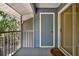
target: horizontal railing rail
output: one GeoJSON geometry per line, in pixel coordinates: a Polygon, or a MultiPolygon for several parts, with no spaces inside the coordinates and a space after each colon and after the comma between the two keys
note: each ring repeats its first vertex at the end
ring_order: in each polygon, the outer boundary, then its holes
{"type": "Polygon", "coordinates": [[[20,31],[6,31],[4,32],[0,32],[1,33],[5,33],[16,32],[22,32],[20,31]]]}

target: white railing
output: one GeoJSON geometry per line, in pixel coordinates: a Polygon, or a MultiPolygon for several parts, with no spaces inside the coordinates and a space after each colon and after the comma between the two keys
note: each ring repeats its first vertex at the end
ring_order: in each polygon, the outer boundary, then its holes
{"type": "Polygon", "coordinates": [[[21,47],[21,32],[19,31],[8,31],[10,32],[6,32],[0,33],[0,55],[3,56],[12,55],[13,51],[14,52],[21,47]]]}
{"type": "Polygon", "coordinates": [[[33,35],[33,31],[32,30],[28,30],[27,32],[26,30],[26,39],[27,43],[26,41],[26,47],[31,48],[35,47],[34,46],[34,42],[33,35]]]}

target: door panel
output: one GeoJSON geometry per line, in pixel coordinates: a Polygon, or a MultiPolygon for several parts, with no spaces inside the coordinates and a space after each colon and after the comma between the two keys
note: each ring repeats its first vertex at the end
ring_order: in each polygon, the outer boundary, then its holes
{"type": "Polygon", "coordinates": [[[53,14],[41,14],[41,46],[53,46],[53,14]]]}
{"type": "Polygon", "coordinates": [[[61,13],[61,46],[68,52],[72,55],[73,53],[73,49],[72,51],[73,46],[72,41],[73,43],[72,37],[72,33],[73,35],[72,30],[72,20],[73,22],[72,15],[72,6],[69,6],[66,10],[61,13]]]}

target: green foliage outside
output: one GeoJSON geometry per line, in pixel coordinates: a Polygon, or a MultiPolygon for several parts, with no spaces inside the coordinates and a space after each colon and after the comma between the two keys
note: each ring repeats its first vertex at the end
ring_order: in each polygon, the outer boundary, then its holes
{"type": "Polygon", "coordinates": [[[20,21],[18,21],[14,18],[11,17],[2,11],[0,11],[0,32],[9,31],[15,31],[20,30],[20,21]]]}

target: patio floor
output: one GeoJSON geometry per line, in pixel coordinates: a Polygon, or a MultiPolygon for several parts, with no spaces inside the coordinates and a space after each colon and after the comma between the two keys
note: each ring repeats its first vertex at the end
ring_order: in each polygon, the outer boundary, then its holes
{"type": "Polygon", "coordinates": [[[12,56],[52,56],[50,52],[51,48],[22,48],[17,52],[12,56]]]}

